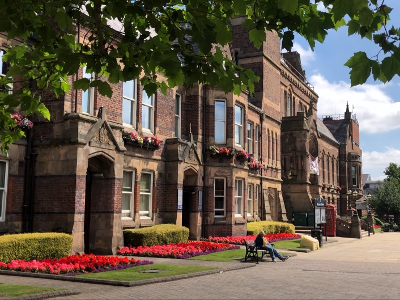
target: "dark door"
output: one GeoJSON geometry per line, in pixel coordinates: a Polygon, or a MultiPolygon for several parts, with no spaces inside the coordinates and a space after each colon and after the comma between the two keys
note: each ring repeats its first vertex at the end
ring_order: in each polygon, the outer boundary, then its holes
{"type": "Polygon", "coordinates": [[[90,252],[90,230],[91,208],[91,200],[92,178],[92,174],[89,170],[87,171],[86,180],[85,202],[84,228],[84,252],[87,254],[91,253],[90,252]]]}
{"type": "Polygon", "coordinates": [[[187,191],[185,190],[183,191],[182,208],[182,226],[189,228],[190,222],[190,216],[191,206],[190,208],[192,194],[191,191],[187,191]]]}

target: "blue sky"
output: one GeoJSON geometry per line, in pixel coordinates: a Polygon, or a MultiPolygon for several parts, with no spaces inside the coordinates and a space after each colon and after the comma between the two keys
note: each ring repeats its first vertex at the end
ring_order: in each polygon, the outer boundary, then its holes
{"type": "MultiPolygon", "coordinates": [[[[363,152],[363,163],[362,170],[363,174],[370,174],[373,180],[380,180],[385,178],[384,171],[391,161],[400,165],[400,79],[397,75],[388,83],[384,84],[379,81],[374,82],[372,75],[364,85],[350,87],[350,69],[343,64],[356,52],[363,51],[370,57],[374,56],[380,51],[371,40],[361,39],[359,35],[347,36],[347,27],[342,27],[338,31],[330,30],[324,44],[317,43],[313,52],[306,41],[301,36],[296,36],[293,49],[300,53],[303,67],[306,72],[307,80],[313,85],[319,97],[317,115],[321,117],[323,115],[344,114],[347,101],[350,108],[356,116],[360,126],[360,146],[363,152]]],[[[400,0],[386,0],[385,4],[393,8],[389,28],[393,25],[400,28],[400,0]]]]}

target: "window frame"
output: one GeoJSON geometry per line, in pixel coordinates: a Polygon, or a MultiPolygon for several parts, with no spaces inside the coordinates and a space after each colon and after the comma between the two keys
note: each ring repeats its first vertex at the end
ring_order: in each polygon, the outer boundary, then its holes
{"type": "Polygon", "coordinates": [[[243,217],[244,205],[244,201],[243,203],[244,197],[244,179],[238,179],[240,178],[236,179],[235,180],[235,193],[234,197],[235,201],[235,217],[243,217]],[[241,188],[239,191],[239,182],[241,182],[241,188]],[[240,198],[240,205],[238,205],[238,202],[240,198]],[[240,190],[241,194],[242,195],[238,195],[240,190]]]}
{"type": "Polygon", "coordinates": [[[139,209],[138,211],[140,220],[141,219],[151,219],[152,217],[152,208],[153,188],[153,184],[154,180],[153,173],[151,172],[142,171],[141,174],[139,190],[139,209]],[[150,192],[146,193],[142,192],[141,188],[141,184],[143,176],[143,174],[150,175],[150,192]],[[142,195],[145,195],[149,197],[148,202],[149,200],[149,211],[141,211],[140,208],[140,203],[141,199],[140,199],[142,195]]]}
{"type": "Polygon", "coordinates": [[[175,97],[175,114],[174,121],[175,133],[175,137],[180,138],[181,138],[181,100],[182,98],[180,94],[176,92],[175,97]],[[178,100],[178,108],[177,105],[177,98],[178,100]],[[177,115],[177,111],[178,109],[178,113],[177,115]]]}
{"type": "Polygon", "coordinates": [[[215,99],[214,106],[214,134],[215,144],[226,144],[226,113],[227,109],[226,104],[226,100],[220,99],[215,99]],[[224,110],[223,114],[224,118],[223,120],[220,120],[216,118],[217,112],[216,107],[216,102],[223,102],[224,104],[224,110]],[[223,139],[221,140],[216,140],[216,126],[217,122],[223,123],[223,129],[224,127],[223,134],[223,139]]]}
{"type": "Polygon", "coordinates": [[[357,176],[357,167],[356,165],[352,165],[351,167],[351,171],[352,185],[353,187],[357,187],[357,181],[358,183],[357,176]],[[354,169],[354,173],[353,175],[353,171],[354,169]]]}
{"type": "Polygon", "coordinates": [[[292,104],[291,102],[292,96],[290,92],[287,93],[287,98],[286,102],[287,100],[286,109],[286,116],[291,116],[291,104],[292,104]]]}
{"type": "Polygon", "coordinates": [[[235,133],[234,131],[235,139],[235,144],[240,146],[243,147],[244,147],[244,107],[238,104],[235,104],[234,116],[234,120],[235,124],[234,123],[235,133]],[[237,123],[236,116],[236,108],[240,109],[241,120],[239,121],[242,123],[237,123]],[[236,128],[240,129],[239,130],[239,137],[237,137],[236,128]],[[236,141],[238,140],[239,142],[236,141]]]}
{"type": "Polygon", "coordinates": [[[155,98],[155,94],[153,94],[150,96],[147,95],[147,97],[151,99],[151,105],[144,103],[143,98],[144,93],[146,93],[147,94],[145,90],[143,88],[142,95],[142,102],[141,117],[142,131],[146,131],[152,133],[154,133],[154,116],[155,98]],[[143,126],[143,110],[144,112],[143,106],[150,108],[149,119],[149,128],[143,126]]]}
{"type": "MultiPolygon", "coordinates": [[[[130,192],[126,191],[123,190],[123,185],[122,188],[122,194],[130,194],[130,209],[124,211],[121,204],[121,219],[124,220],[132,220],[134,219],[135,209],[134,203],[135,195],[135,170],[125,170],[124,168],[123,173],[123,174],[127,173],[131,173],[132,175],[132,180],[131,185],[132,183],[132,189],[130,192]],[[129,216],[123,216],[124,213],[129,213],[129,216]]],[[[124,175],[123,177],[123,183],[124,181],[124,175]]]]}
{"type": "Polygon", "coordinates": [[[254,126],[255,125],[251,122],[247,122],[247,151],[249,154],[253,154],[254,153],[253,144],[254,126]]]}
{"type": "MultiPolygon", "coordinates": [[[[2,58],[5,53],[6,55],[6,51],[4,49],[0,49],[0,77],[6,77],[6,73],[7,73],[10,66],[7,62],[4,62],[2,58]],[[4,73],[3,74],[3,69],[6,69],[6,72],[4,73]]],[[[13,92],[13,83],[9,83],[5,85],[4,86],[4,91],[8,91],[7,92],[10,96],[13,92]]],[[[2,90],[3,90],[2,86],[1,89],[2,90]]]]}
{"type": "Polygon", "coordinates": [[[5,160],[0,160],[0,162],[5,164],[4,177],[4,188],[1,188],[0,186],[0,191],[2,191],[3,195],[1,202],[0,221],[1,222],[5,222],[6,211],[7,199],[8,189],[9,165],[9,161],[5,160]]]}
{"type": "Polygon", "coordinates": [[[257,124],[255,127],[254,144],[254,157],[258,160],[260,160],[260,148],[259,150],[260,145],[259,140],[260,130],[260,126],[257,124]]]}
{"type": "MultiPolygon", "coordinates": [[[[90,87],[85,91],[82,90],[81,103],[82,114],[94,115],[94,94],[95,92],[94,87],[90,87]],[[84,111],[84,107],[83,103],[84,99],[84,94],[87,93],[87,107],[88,109],[84,111]]],[[[95,74],[93,73],[87,73],[86,71],[87,67],[85,64],[82,68],[82,78],[84,78],[89,79],[90,83],[95,78],[95,74]],[[90,77],[84,75],[86,74],[90,76],[90,77]]]]}
{"type": "Polygon", "coordinates": [[[247,216],[251,216],[252,218],[254,211],[253,203],[254,189],[254,184],[248,184],[247,187],[247,203],[248,207],[247,212],[247,216]]]}
{"type": "Polygon", "coordinates": [[[124,109],[124,100],[132,102],[131,103],[131,123],[126,123],[123,116],[123,111],[122,114],[122,122],[124,126],[126,126],[131,127],[136,129],[136,125],[137,103],[137,95],[138,97],[137,90],[137,80],[136,79],[123,82],[122,91],[122,112],[124,109]],[[133,92],[134,98],[130,98],[130,97],[124,95],[124,85],[126,82],[130,82],[132,81],[133,82],[133,86],[134,88],[133,92]]]}
{"type": "Polygon", "coordinates": [[[215,177],[214,180],[214,218],[224,218],[226,215],[226,178],[222,177],[215,177]],[[217,197],[216,192],[216,183],[215,185],[216,180],[223,180],[224,186],[224,195],[222,196],[218,195],[217,197]],[[215,206],[215,199],[216,197],[221,198],[223,198],[223,208],[221,209],[216,209],[215,206]],[[223,215],[216,215],[216,211],[222,211],[223,213],[223,215]]]}

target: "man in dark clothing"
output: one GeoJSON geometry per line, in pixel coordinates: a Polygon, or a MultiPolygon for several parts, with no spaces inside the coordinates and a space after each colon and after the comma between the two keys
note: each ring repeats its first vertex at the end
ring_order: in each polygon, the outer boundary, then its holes
{"type": "Polygon", "coordinates": [[[263,249],[269,252],[270,255],[273,262],[276,262],[275,257],[275,256],[279,258],[281,261],[285,261],[290,257],[288,256],[282,256],[276,249],[272,247],[268,240],[267,240],[265,236],[265,232],[261,230],[257,236],[255,240],[255,244],[259,249],[263,249]]]}

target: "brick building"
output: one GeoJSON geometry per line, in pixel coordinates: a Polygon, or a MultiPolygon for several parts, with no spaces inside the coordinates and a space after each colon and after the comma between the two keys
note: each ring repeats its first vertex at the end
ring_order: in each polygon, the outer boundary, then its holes
{"type": "MultiPolygon", "coordinates": [[[[281,54],[279,36],[267,31],[267,39],[258,50],[247,42],[247,30],[241,27],[242,18],[232,20],[234,41],[226,50],[237,63],[253,70],[261,78],[252,97],[244,92],[237,96],[206,85],[197,85],[192,88],[176,87],[164,94],[147,95],[137,80],[112,84],[113,94],[111,99],[98,94],[95,88],[84,91],[72,91],[57,98],[48,94],[42,99],[51,112],[50,122],[33,117],[34,127],[27,131],[27,137],[10,146],[9,156],[3,155],[0,160],[3,192],[0,228],[3,232],[57,231],[70,233],[74,236],[73,252],[115,253],[117,248],[123,245],[122,229],[170,223],[188,226],[192,240],[209,236],[246,235],[247,222],[259,220],[289,221],[293,213],[312,210],[311,200],[321,194],[344,212],[347,207],[347,189],[359,190],[360,185],[349,177],[354,168],[357,177],[361,169],[361,151],[358,147],[358,126],[346,110],[346,118],[341,121],[330,119],[321,120],[316,117],[318,96],[307,81],[297,52],[281,54]],[[320,160],[319,174],[310,172],[310,154],[320,160]],[[342,124],[351,134],[342,140],[342,124]],[[330,186],[342,186],[342,191],[331,191],[330,186]]],[[[71,83],[79,77],[93,78],[83,67],[77,75],[70,78],[71,83]]],[[[4,52],[10,43],[3,34],[0,39],[4,52]]]]}

